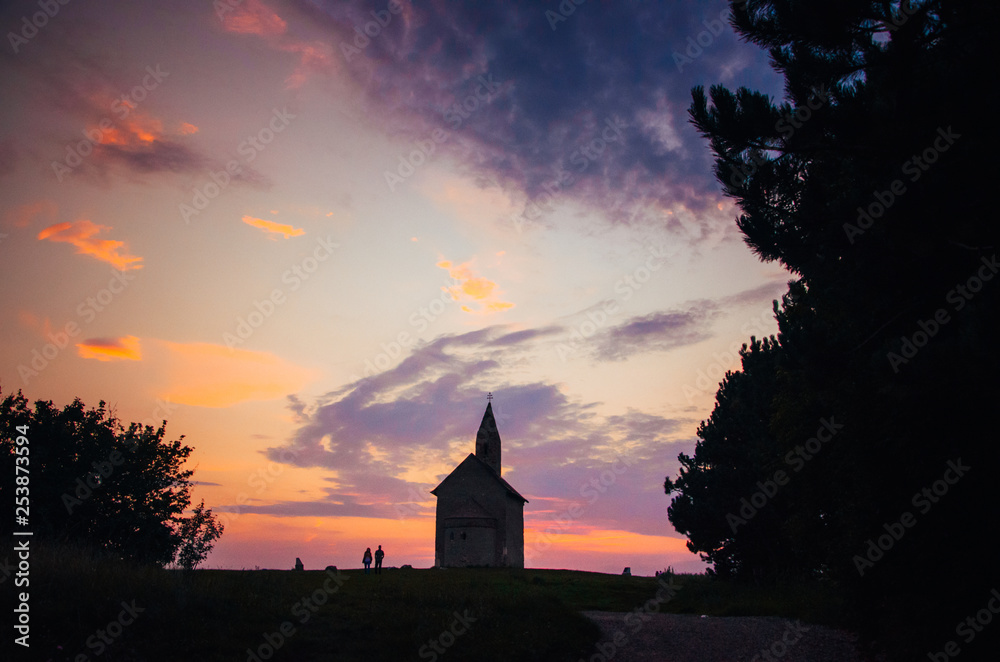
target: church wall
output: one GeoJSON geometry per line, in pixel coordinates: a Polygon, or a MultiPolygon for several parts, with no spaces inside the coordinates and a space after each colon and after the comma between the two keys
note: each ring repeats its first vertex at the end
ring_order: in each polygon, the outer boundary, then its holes
{"type": "Polygon", "coordinates": [[[506,512],[505,543],[507,551],[507,566],[515,568],[524,569],[524,536],[523,513],[523,502],[508,494],[505,503],[506,512]]]}
{"type": "Polygon", "coordinates": [[[436,519],[435,563],[440,566],[489,565],[502,565],[503,548],[508,542],[506,491],[484,468],[476,464],[469,463],[456,470],[446,484],[438,488],[436,519]],[[490,518],[495,523],[490,534],[461,527],[457,520],[469,518],[490,518]],[[466,533],[464,545],[450,539],[452,533],[459,534],[466,533]],[[469,562],[470,557],[485,562],[469,562]],[[459,558],[454,557],[460,550],[464,550],[459,558]],[[488,551],[482,547],[491,547],[488,551]]]}

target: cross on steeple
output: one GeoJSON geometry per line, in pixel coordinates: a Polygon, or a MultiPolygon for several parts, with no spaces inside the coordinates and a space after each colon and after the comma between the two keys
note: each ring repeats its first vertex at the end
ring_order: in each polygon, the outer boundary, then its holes
{"type": "Polygon", "coordinates": [[[493,398],[493,394],[490,392],[488,392],[487,397],[488,402],[491,402],[493,398]]]}

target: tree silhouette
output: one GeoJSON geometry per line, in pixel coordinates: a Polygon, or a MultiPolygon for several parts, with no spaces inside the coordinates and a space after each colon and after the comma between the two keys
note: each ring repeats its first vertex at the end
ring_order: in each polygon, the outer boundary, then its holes
{"type": "Polygon", "coordinates": [[[996,120],[997,89],[969,75],[983,63],[997,61],[997,4],[953,0],[819,3],[800,0],[732,2],[733,24],[744,38],[769,50],[774,67],[785,76],[785,100],[779,104],[749,89],[695,88],[689,115],[716,155],[715,176],[741,209],[737,223],[748,245],[762,260],[780,262],[796,278],[775,310],[780,333],[767,348],[770,368],[747,361],[761,350],[745,351],[743,376],[728,375],[692,458],[682,457],[681,476],[664,484],[674,498],[669,517],[724,575],[771,577],[803,572],[836,581],[849,596],[859,626],[904,657],[922,656],[955,636],[954,623],[979,608],[998,575],[993,565],[958,560],[991,556],[984,546],[1000,529],[987,504],[995,503],[990,472],[1000,459],[987,420],[1000,396],[997,384],[1000,287],[997,259],[999,229],[991,197],[1000,137],[996,120]],[[739,498],[768,475],[768,462],[816,435],[819,422],[832,415],[844,427],[759,513],[734,533],[720,526],[739,498]],[[915,495],[940,480],[952,460],[974,467],[923,513],[915,495]],[[906,513],[917,518],[870,567],[857,560],[906,513]],[[924,579],[932,571],[938,589],[928,596],[924,579]]]}
{"type": "MultiPolygon", "coordinates": [[[[87,409],[79,399],[59,410],[51,401],[36,400],[33,410],[21,391],[0,400],[0,455],[14,459],[20,429],[26,432],[30,477],[30,529],[39,541],[81,544],[120,558],[163,566],[177,559],[179,565],[192,568],[203,559],[223,529],[202,502],[187,519],[182,515],[190,504],[191,471],[181,468],[193,449],[177,440],[169,441],[165,439],[165,422],[157,428],[130,423],[126,428],[101,401],[97,408],[87,409]]],[[[5,471],[0,478],[3,494],[14,494],[14,471],[5,471]]],[[[12,521],[5,518],[2,529],[9,532],[12,521]]]]}

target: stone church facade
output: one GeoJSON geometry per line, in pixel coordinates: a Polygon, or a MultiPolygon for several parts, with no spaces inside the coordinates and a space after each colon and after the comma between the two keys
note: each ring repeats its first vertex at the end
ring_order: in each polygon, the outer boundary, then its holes
{"type": "Polygon", "coordinates": [[[431,493],[437,497],[436,516],[435,567],[459,567],[480,566],[524,568],[523,508],[527,500],[501,477],[501,441],[491,405],[489,401],[476,438],[476,454],[469,454],[431,493]]]}

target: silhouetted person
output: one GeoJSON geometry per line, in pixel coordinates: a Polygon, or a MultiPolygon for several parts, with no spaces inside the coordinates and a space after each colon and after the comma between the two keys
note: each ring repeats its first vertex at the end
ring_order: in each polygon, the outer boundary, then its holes
{"type": "Polygon", "coordinates": [[[375,574],[381,574],[382,561],[385,555],[380,544],[374,555],[375,563],[375,574]]]}
{"type": "Polygon", "coordinates": [[[363,557],[363,562],[365,569],[365,575],[369,574],[371,562],[372,562],[372,554],[369,546],[366,550],[363,557]]]}

